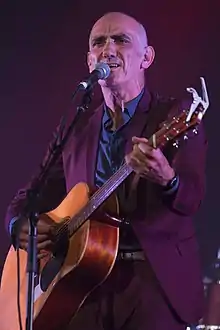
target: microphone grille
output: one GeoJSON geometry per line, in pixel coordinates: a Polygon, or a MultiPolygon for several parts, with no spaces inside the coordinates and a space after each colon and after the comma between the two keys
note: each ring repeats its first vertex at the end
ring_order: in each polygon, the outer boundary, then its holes
{"type": "Polygon", "coordinates": [[[100,62],[96,64],[95,69],[100,71],[101,76],[100,79],[104,79],[108,78],[108,77],[110,74],[111,70],[108,64],[103,62],[100,62]]]}

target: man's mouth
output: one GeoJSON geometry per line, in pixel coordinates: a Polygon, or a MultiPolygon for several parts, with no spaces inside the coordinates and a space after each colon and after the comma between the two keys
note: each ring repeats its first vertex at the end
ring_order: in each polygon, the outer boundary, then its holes
{"type": "Polygon", "coordinates": [[[120,67],[120,65],[116,63],[106,63],[109,65],[110,69],[115,69],[119,67],[120,67]]]}

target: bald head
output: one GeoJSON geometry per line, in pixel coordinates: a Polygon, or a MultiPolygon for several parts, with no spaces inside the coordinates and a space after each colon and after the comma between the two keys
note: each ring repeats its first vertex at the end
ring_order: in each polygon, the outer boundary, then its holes
{"type": "Polygon", "coordinates": [[[120,12],[109,12],[96,21],[96,22],[92,28],[89,39],[89,50],[87,58],[87,61],[90,72],[95,68],[96,63],[101,62],[105,62],[109,64],[111,68],[111,73],[108,79],[101,82],[102,86],[110,86],[115,89],[116,87],[124,90],[126,89],[139,91],[143,88],[145,79],[145,70],[152,64],[154,57],[154,48],[148,45],[146,32],[142,24],[132,17],[120,12]]]}
{"type": "Polygon", "coordinates": [[[146,31],[143,25],[134,18],[126,14],[119,12],[108,12],[96,21],[91,30],[89,40],[89,44],[91,47],[92,36],[98,29],[99,31],[99,27],[105,25],[106,25],[106,28],[108,24],[110,25],[113,21],[116,26],[120,24],[121,25],[122,24],[126,26],[135,31],[136,31],[140,44],[145,48],[148,44],[147,36],[146,31]]]}

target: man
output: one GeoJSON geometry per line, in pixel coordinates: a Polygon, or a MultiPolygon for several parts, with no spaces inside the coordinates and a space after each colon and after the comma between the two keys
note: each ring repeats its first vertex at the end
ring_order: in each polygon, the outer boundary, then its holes
{"type": "MultiPolygon", "coordinates": [[[[78,182],[83,181],[99,187],[120,167],[124,159],[135,173],[119,187],[118,193],[121,211],[128,223],[120,228],[120,239],[118,256],[113,269],[107,280],[92,292],[70,324],[68,329],[143,330],[153,329],[184,330],[188,324],[197,322],[203,311],[203,291],[196,240],[193,226],[192,217],[198,209],[204,194],[206,144],[206,139],[201,124],[198,134],[181,143],[179,149],[175,150],[170,143],[163,151],[158,148],[154,148],[147,142],[150,137],[168,117],[174,106],[181,112],[181,106],[177,107],[175,100],[162,100],[149,92],[145,83],[145,71],[154,61],[154,49],[149,46],[145,30],[142,25],[133,18],[121,13],[107,13],[96,22],[91,31],[89,39],[88,66],[91,72],[98,62],[107,62],[111,69],[110,77],[99,81],[104,100],[97,109],[89,109],[89,115],[81,131],[77,131],[67,144],[62,157],[54,168],[43,194],[42,203],[39,207],[40,211],[52,207],[78,182]]],[[[28,229],[27,222],[18,219],[26,200],[26,190],[21,190],[9,206],[6,218],[14,234],[20,222],[19,240],[21,248],[26,249],[28,229]]],[[[53,223],[46,223],[41,218],[38,224],[38,249],[40,258],[42,249],[50,249],[52,245],[53,223]]]]}

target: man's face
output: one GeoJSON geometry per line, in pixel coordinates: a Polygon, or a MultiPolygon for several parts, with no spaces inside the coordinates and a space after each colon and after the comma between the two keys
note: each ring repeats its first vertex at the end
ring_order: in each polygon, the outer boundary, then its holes
{"type": "Polygon", "coordinates": [[[137,82],[143,79],[144,69],[143,63],[146,57],[147,42],[140,29],[140,25],[133,19],[127,16],[118,14],[114,15],[110,14],[101,18],[94,26],[91,32],[89,42],[88,64],[90,72],[94,69],[97,62],[103,62],[108,63],[111,69],[111,75],[104,81],[98,81],[103,86],[114,86],[120,84],[129,83],[130,79],[137,81],[137,82]]]}

